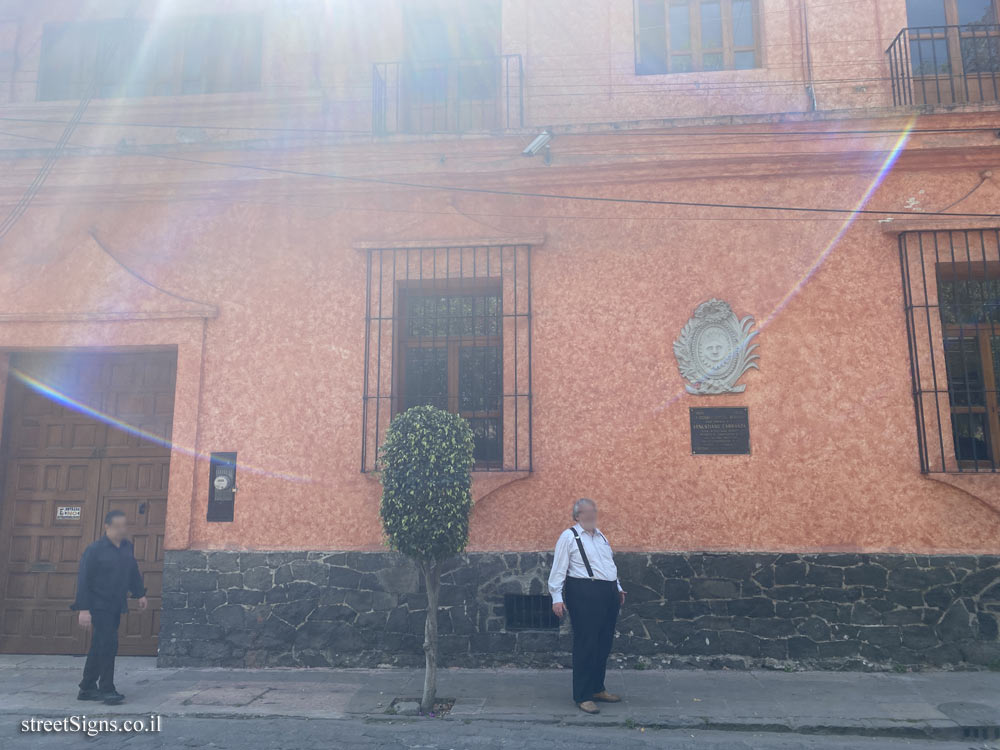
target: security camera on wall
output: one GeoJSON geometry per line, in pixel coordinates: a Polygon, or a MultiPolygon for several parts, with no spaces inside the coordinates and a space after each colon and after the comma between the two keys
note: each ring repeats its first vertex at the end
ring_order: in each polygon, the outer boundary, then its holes
{"type": "Polygon", "coordinates": [[[542,131],[521,153],[525,156],[534,156],[544,149],[548,148],[552,136],[546,131],[542,131]]]}

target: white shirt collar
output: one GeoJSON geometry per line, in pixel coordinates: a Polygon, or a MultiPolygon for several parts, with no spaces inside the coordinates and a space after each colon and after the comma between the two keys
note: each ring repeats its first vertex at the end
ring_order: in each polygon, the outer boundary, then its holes
{"type": "MultiPolygon", "coordinates": [[[[584,529],[581,524],[578,522],[573,525],[578,531],[582,533],[586,533],[584,529]]],[[[594,536],[599,535],[604,536],[598,527],[595,526],[595,532],[594,536]]]]}

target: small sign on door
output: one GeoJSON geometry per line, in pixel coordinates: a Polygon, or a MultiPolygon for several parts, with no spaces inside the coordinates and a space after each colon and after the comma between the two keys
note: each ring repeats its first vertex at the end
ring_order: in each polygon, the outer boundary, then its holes
{"type": "Polygon", "coordinates": [[[81,514],[82,506],[57,506],[56,520],[77,520],[81,518],[81,514]]]}

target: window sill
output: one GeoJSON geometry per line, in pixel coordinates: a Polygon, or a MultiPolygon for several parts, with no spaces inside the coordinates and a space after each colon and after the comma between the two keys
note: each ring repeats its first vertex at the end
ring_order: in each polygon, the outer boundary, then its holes
{"type": "MultiPolygon", "coordinates": [[[[141,113],[149,116],[168,115],[176,117],[179,109],[184,109],[240,107],[257,108],[270,106],[274,108],[297,102],[310,103],[322,101],[322,91],[318,89],[290,93],[282,85],[265,85],[258,89],[234,92],[178,94],[136,97],[112,97],[92,99],[88,107],[88,120],[103,114],[113,113],[120,116],[123,111],[141,113]]],[[[42,113],[52,113],[73,112],[81,102],[77,99],[38,100],[33,98],[7,102],[6,106],[12,109],[42,113]]]]}
{"type": "Polygon", "coordinates": [[[671,71],[663,72],[647,73],[636,71],[634,73],[635,77],[642,78],[673,78],[681,76],[699,76],[721,74],[744,74],[758,72],[762,72],[767,69],[763,66],[759,66],[752,68],[730,68],[707,70],[671,71]]]}
{"type": "MultiPolygon", "coordinates": [[[[123,104],[131,102],[142,103],[147,103],[155,101],[165,101],[173,103],[180,101],[203,99],[210,97],[214,100],[219,97],[246,98],[263,94],[263,89],[259,87],[250,89],[207,92],[174,92],[166,94],[122,95],[92,97],[91,104],[109,103],[119,107],[123,104]]],[[[71,105],[78,106],[83,96],[44,98],[36,98],[32,103],[45,106],[71,105]]]]}
{"type": "Polygon", "coordinates": [[[933,217],[922,217],[916,212],[913,218],[907,217],[893,217],[889,219],[883,219],[879,221],[882,232],[888,234],[899,234],[905,232],[934,231],[960,231],[985,229],[992,230],[1000,227],[1000,220],[968,217],[964,218],[950,218],[941,216],[933,217]]]}

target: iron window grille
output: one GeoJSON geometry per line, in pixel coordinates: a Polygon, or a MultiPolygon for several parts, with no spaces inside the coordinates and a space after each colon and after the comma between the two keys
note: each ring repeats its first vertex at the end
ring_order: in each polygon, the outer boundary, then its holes
{"type": "Polygon", "coordinates": [[[997,472],[1000,465],[1000,252],[1000,229],[980,229],[976,230],[912,231],[899,234],[899,251],[921,471],[925,473],[997,472]]]}
{"type": "Polygon", "coordinates": [[[530,471],[532,467],[531,364],[531,286],[530,245],[493,246],[371,249],[368,253],[365,322],[365,361],[362,414],[363,427],[361,469],[364,473],[378,468],[380,446],[393,416],[414,405],[430,404],[464,416],[475,434],[475,471],[530,471]]]}
{"type": "Polygon", "coordinates": [[[560,620],[552,611],[552,601],[551,596],[545,594],[533,595],[511,594],[504,594],[504,602],[505,624],[507,630],[558,630],[560,626],[560,620]]]}

